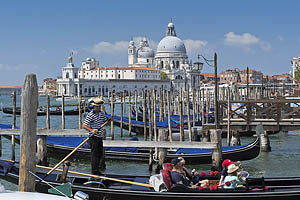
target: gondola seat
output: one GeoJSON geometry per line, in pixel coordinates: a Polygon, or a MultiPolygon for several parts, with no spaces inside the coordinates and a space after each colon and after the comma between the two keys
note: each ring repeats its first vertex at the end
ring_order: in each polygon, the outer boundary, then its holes
{"type": "MultiPolygon", "coordinates": [[[[132,184],[130,189],[133,191],[151,191],[154,190],[149,187],[142,186],[138,185],[132,184]]],[[[149,180],[149,178],[146,178],[138,177],[134,179],[134,182],[143,183],[147,183],[149,180]]]]}
{"type": "Polygon", "coordinates": [[[167,163],[163,164],[163,170],[161,170],[161,172],[165,186],[166,186],[167,190],[170,190],[173,184],[172,182],[171,175],[172,166],[171,163],[167,163]]]}

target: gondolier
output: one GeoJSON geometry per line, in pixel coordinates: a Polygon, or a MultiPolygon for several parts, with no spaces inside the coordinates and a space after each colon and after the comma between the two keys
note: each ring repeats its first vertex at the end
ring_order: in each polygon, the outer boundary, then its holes
{"type": "Polygon", "coordinates": [[[89,141],[90,142],[91,150],[91,173],[95,175],[101,175],[100,168],[100,162],[103,156],[103,145],[104,129],[100,127],[108,120],[104,112],[101,111],[101,106],[103,105],[104,101],[100,98],[96,97],[98,98],[93,98],[90,102],[90,103],[93,107],[93,111],[89,112],[83,124],[83,128],[89,131],[89,134],[93,134],[92,135],[89,141]]]}

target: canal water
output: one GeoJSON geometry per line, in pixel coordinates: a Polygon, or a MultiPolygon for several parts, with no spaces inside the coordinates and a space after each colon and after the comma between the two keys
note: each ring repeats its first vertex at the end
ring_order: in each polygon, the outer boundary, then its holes
{"type": "MultiPolygon", "coordinates": [[[[300,176],[300,132],[296,131],[287,133],[281,132],[270,136],[270,140],[272,151],[267,153],[263,152],[255,159],[247,161],[241,161],[244,170],[248,171],[252,177],[296,176],[300,176]]],[[[106,161],[107,168],[105,173],[116,174],[147,175],[155,172],[148,172],[148,167],[147,163],[119,161],[106,161]]],[[[71,159],[71,165],[70,170],[90,173],[90,164],[89,160],[81,160],[71,159]]],[[[10,141],[2,137],[2,158],[11,159],[11,148],[10,141]]],[[[65,116],[66,122],[66,128],[74,128],[78,127],[78,116],[65,116]]],[[[0,108],[5,106],[12,107],[12,101],[10,95],[0,95],[0,108]]],[[[51,128],[56,129],[61,129],[61,116],[51,116],[51,128]]],[[[0,124],[11,124],[12,119],[11,115],[5,114],[0,110],[0,124]]],[[[210,171],[211,165],[207,164],[205,165],[186,165],[190,169],[196,168],[199,171],[210,171]]],[[[46,128],[46,116],[38,116],[37,124],[39,128],[46,128]]],[[[17,190],[17,186],[0,179],[0,183],[5,186],[6,189],[17,190]]],[[[255,137],[242,137],[241,140],[242,144],[249,143],[255,139],[255,137]]],[[[39,105],[46,105],[46,97],[39,97],[39,105]]],[[[49,158],[50,166],[56,165],[60,160],[49,158]]],[[[115,135],[116,139],[120,138],[119,133],[120,129],[115,126],[115,135]]],[[[16,145],[16,160],[19,161],[19,145],[16,145]]],[[[60,105],[61,103],[52,98],[51,99],[51,105],[60,105]]],[[[124,130],[124,140],[129,139],[128,132],[124,130]]],[[[120,106],[116,104],[116,109],[115,113],[118,114],[120,110],[120,106]]],[[[20,96],[17,96],[17,106],[20,106],[20,96]]],[[[19,126],[20,121],[20,117],[17,117],[17,126],[19,126]]],[[[107,134],[110,135],[110,128],[107,126],[107,134]]],[[[64,102],[67,104],[77,103],[73,101],[74,102],[64,102]]],[[[106,111],[110,112],[110,108],[106,107],[106,111]]],[[[128,116],[128,107],[125,112],[128,116]]],[[[224,138],[223,145],[226,142],[224,138]]]]}

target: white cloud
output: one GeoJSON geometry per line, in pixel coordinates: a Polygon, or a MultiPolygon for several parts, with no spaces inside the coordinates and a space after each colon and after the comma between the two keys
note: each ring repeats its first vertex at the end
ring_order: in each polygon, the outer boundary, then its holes
{"type": "Polygon", "coordinates": [[[126,52],[128,45],[128,41],[120,41],[112,43],[103,41],[101,41],[93,46],[92,48],[88,49],[91,52],[95,54],[101,54],[106,53],[111,54],[109,53],[124,52],[124,51],[126,52]]]}
{"type": "Polygon", "coordinates": [[[224,40],[225,44],[235,46],[245,47],[248,51],[250,47],[251,46],[258,45],[260,48],[266,51],[268,51],[271,49],[271,45],[270,44],[266,42],[261,40],[255,36],[249,33],[244,33],[240,35],[233,33],[235,32],[230,32],[226,34],[225,33],[225,38],[224,40]]]}
{"type": "Polygon", "coordinates": [[[207,41],[195,40],[190,39],[186,39],[185,41],[184,39],[184,42],[186,49],[188,53],[189,54],[194,53],[198,53],[204,50],[202,49],[207,46],[208,42],[207,41]]]}
{"type": "MultiPolygon", "coordinates": [[[[93,53],[97,55],[106,54],[117,54],[121,52],[125,54],[127,53],[127,50],[129,43],[130,40],[126,41],[122,41],[110,42],[102,41],[96,44],[92,47],[91,48],[87,48],[86,50],[93,53]]],[[[149,46],[153,49],[156,50],[158,43],[158,42],[151,40],[148,39],[149,46]]],[[[133,40],[135,42],[135,46],[138,47],[139,47],[140,41],[145,37],[134,37],[133,40]]]]}
{"type": "Polygon", "coordinates": [[[258,38],[254,36],[249,33],[245,33],[241,35],[238,35],[233,32],[228,32],[230,33],[225,34],[225,42],[230,45],[250,45],[259,43],[259,39],[258,38]]]}

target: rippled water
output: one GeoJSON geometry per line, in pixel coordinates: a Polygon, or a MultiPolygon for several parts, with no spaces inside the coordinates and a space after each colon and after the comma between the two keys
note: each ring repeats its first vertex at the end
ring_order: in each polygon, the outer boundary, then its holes
{"type": "MultiPolygon", "coordinates": [[[[296,132],[283,133],[281,132],[274,135],[270,135],[270,139],[272,151],[268,153],[263,152],[255,159],[241,162],[244,169],[249,172],[251,176],[266,176],[264,177],[273,176],[300,176],[300,132],[296,132]]],[[[146,175],[150,173],[148,170],[148,166],[149,165],[137,162],[113,161],[106,161],[107,168],[105,173],[127,174],[140,175],[146,175]]],[[[90,162],[87,160],[71,160],[71,170],[83,172],[90,172],[90,162]]],[[[2,152],[2,157],[10,159],[11,153],[10,141],[4,138],[3,137],[2,142],[3,147],[2,152]]],[[[66,128],[71,128],[78,127],[78,116],[66,116],[66,128]]],[[[51,116],[51,128],[57,129],[61,127],[61,116],[51,116]]],[[[10,96],[6,96],[0,95],[0,106],[11,106],[11,101],[10,96]]],[[[3,114],[3,112],[0,112],[0,123],[6,124],[10,124],[12,119],[10,115],[3,114]]],[[[187,167],[191,169],[195,168],[201,171],[209,170],[212,166],[207,164],[208,165],[188,165],[187,167]]],[[[45,127],[45,116],[38,116],[38,127],[41,128],[45,127]]],[[[0,179],[0,182],[8,189],[16,190],[17,186],[8,183],[0,179]]],[[[254,137],[248,138],[242,136],[241,141],[244,144],[248,143],[254,140],[254,137]]],[[[60,160],[49,158],[49,161],[52,167],[60,161],[60,160]]],[[[16,149],[16,161],[19,157],[19,147],[17,144],[16,149]]],[[[40,98],[39,101],[40,105],[45,105],[45,98],[40,98]]],[[[117,139],[119,131],[118,127],[115,127],[115,135],[117,139]]],[[[59,104],[53,99],[51,99],[52,104],[59,104]]],[[[116,109],[116,113],[118,113],[119,108],[117,104],[116,109]]],[[[19,124],[19,117],[17,117],[17,127],[19,124]]],[[[20,97],[18,97],[18,105],[20,105],[20,97]]],[[[108,136],[110,132],[109,128],[107,128],[108,136]]],[[[108,107],[106,111],[110,111],[108,107]]],[[[123,132],[126,136],[126,131],[123,132]]]]}

